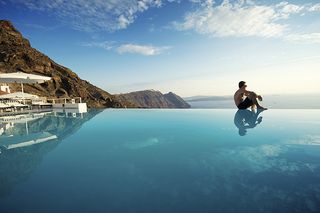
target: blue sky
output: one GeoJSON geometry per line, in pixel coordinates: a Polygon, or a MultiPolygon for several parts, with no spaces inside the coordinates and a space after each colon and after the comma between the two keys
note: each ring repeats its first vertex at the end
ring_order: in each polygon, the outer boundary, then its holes
{"type": "Polygon", "coordinates": [[[165,92],[173,91],[184,97],[196,95],[231,95],[237,88],[237,82],[241,80],[247,81],[249,88],[263,94],[302,93],[320,93],[320,1],[272,1],[236,0],[232,1],[190,0],[88,0],[0,0],[0,18],[10,20],[30,41],[33,47],[41,51],[57,62],[69,68],[85,79],[111,93],[120,93],[148,89],[153,89],[165,92]]]}

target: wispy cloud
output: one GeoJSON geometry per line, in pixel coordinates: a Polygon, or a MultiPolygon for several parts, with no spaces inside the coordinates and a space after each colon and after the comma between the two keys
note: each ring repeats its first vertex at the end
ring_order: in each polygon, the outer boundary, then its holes
{"type": "Polygon", "coordinates": [[[313,12],[320,12],[320,3],[316,4],[312,6],[308,9],[308,11],[313,12]]]}
{"type": "Polygon", "coordinates": [[[194,30],[199,33],[204,34],[208,34],[215,37],[236,36],[249,36],[272,37],[281,36],[285,31],[287,26],[276,22],[280,19],[288,18],[290,14],[295,13],[302,9],[298,6],[284,2],[276,5],[267,6],[269,5],[257,5],[247,1],[236,1],[232,3],[226,0],[225,0],[220,4],[218,5],[211,1],[206,1],[205,5],[201,0],[201,7],[195,11],[188,13],[185,17],[183,22],[174,22],[173,25],[178,30],[194,30]]]}
{"type": "Polygon", "coordinates": [[[30,28],[31,28],[43,31],[53,31],[59,28],[63,27],[63,25],[62,25],[46,26],[37,24],[25,23],[24,25],[30,28]]]}
{"type": "Polygon", "coordinates": [[[320,33],[309,33],[307,34],[291,34],[286,36],[285,39],[288,41],[296,43],[316,43],[320,44],[320,33]]]}
{"type": "Polygon", "coordinates": [[[288,41],[305,41],[318,43],[318,33],[307,34],[303,33],[301,35],[291,33],[290,25],[285,21],[294,15],[302,15],[303,13],[313,11],[313,12],[320,11],[320,4],[311,5],[311,4],[302,5],[292,4],[285,1],[275,4],[258,4],[254,1],[246,0],[237,0],[233,1],[223,0],[221,4],[217,4],[212,0],[190,0],[194,3],[200,5],[197,9],[186,14],[182,22],[173,22],[172,25],[175,29],[180,31],[191,30],[201,34],[205,34],[214,37],[246,37],[251,36],[272,38],[273,37],[282,38],[288,41]]]}
{"type": "Polygon", "coordinates": [[[167,46],[157,47],[153,46],[149,46],[133,44],[124,44],[120,46],[115,50],[120,54],[127,53],[133,53],[145,55],[147,56],[158,55],[162,53],[166,50],[170,49],[172,47],[167,46]]]}
{"type": "Polygon", "coordinates": [[[305,6],[303,5],[299,5],[291,4],[285,1],[283,1],[278,4],[269,6],[270,7],[274,9],[276,13],[280,20],[281,19],[287,19],[292,14],[297,14],[304,10],[305,8],[305,6]]]}
{"type": "Polygon", "coordinates": [[[113,41],[105,41],[101,42],[85,42],[80,44],[81,46],[90,47],[95,47],[102,48],[108,50],[112,50],[120,54],[130,53],[133,54],[138,54],[148,56],[152,56],[161,54],[168,50],[172,48],[171,46],[162,46],[144,45],[128,43],[124,44],[118,44],[117,42],[113,41]]]}
{"type": "Polygon", "coordinates": [[[70,0],[66,1],[62,0],[44,0],[40,1],[36,0],[10,0],[16,4],[21,4],[30,9],[44,12],[48,12],[59,18],[63,22],[70,24],[76,29],[87,31],[99,31],[103,30],[112,31],[124,29],[134,22],[138,14],[143,12],[151,8],[159,8],[166,2],[171,2],[174,0],[97,0],[70,0]]]}
{"type": "Polygon", "coordinates": [[[84,42],[80,43],[81,46],[88,47],[95,47],[102,48],[108,50],[109,50],[113,49],[116,43],[117,42],[111,41],[104,41],[102,42],[84,42]]]}

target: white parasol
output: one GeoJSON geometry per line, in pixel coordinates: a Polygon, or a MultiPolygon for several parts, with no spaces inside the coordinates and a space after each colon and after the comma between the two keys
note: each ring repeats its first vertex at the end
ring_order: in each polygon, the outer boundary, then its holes
{"type": "Polygon", "coordinates": [[[18,72],[14,73],[0,73],[0,83],[20,83],[22,88],[22,93],[24,92],[23,89],[23,84],[26,83],[43,83],[47,81],[51,80],[51,77],[41,76],[42,75],[29,74],[21,72],[18,72]]]}
{"type": "Polygon", "coordinates": [[[12,93],[1,95],[0,94],[0,99],[13,99],[18,100],[29,99],[33,100],[35,99],[39,99],[39,96],[27,93],[21,92],[15,92],[17,93],[12,93]]]}

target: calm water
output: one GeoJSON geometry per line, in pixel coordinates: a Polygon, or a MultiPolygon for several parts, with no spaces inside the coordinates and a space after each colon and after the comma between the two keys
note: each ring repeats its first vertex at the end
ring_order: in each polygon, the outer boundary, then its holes
{"type": "Polygon", "coordinates": [[[59,212],[166,212],[193,213],[218,212],[320,212],[320,110],[268,110],[257,115],[247,111],[225,110],[108,110],[102,111],[92,111],[83,115],[76,114],[48,113],[9,121],[4,119],[0,120],[0,213],[59,212]]]}

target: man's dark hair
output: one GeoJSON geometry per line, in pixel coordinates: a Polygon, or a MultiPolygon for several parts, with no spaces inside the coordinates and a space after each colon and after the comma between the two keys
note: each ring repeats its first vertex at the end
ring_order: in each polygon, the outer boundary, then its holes
{"type": "Polygon", "coordinates": [[[246,82],[244,81],[240,81],[238,85],[239,87],[240,88],[244,86],[246,82]]]}

